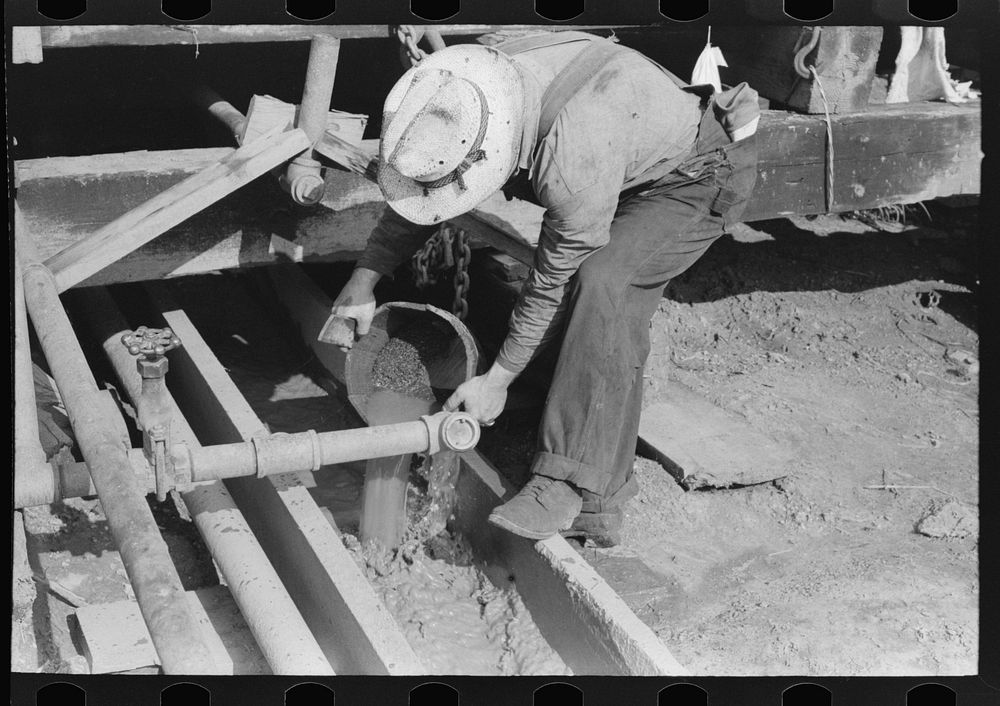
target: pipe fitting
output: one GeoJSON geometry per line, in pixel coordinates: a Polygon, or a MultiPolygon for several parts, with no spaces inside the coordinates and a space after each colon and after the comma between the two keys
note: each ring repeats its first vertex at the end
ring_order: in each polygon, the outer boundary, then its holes
{"type": "Polygon", "coordinates": [[[325,182],[321,173],[321,165],[319,161],[305,156],[298,156],[290,162],[282,183],[296,203],[307,206],[315,205],[321,201],[325,193],[325,182]]]}
{"type": "Polygon", "coordinates": [[[459,453],[465,452],[474,448],[480,439],[480,426],[472,416],[464,412],[452,412],[442,420],[436,415],[422,417],[428,428],[430,442],[428,453],[433,454],[443,449],[459,453]],[[438,427],[434,434],[434,426],[438,427]]]}

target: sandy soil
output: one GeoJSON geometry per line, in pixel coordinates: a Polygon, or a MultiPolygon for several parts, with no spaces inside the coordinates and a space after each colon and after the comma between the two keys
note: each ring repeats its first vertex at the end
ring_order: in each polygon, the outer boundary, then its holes
{"type": "MultiPolygon", "coordinates": [[[[854,220],[826,217],[741,226],[670,286],[651,327],[653,351],[647,368],[646,405],[664,399],[667,378],[681,382],[795,451],[797,461],[791,472],[773,482],[748,487],[685,492],[656,462],[638,457],[635,468],[641,492],[627,505],[622,545],[609,550],[584,547],[580,550],[693,674],[878,674],[976,674],[978,635],[978,459],[978,343],[972,292],[975,288],[974,213],[937,208],[929,225],[896,233],[879,233],[854,220]],[[874,485],[897,485],[893,490],[865,489],[874,485]]],[[[507,447],[511,467],[523,465],[524,455],[507,447]]]]}
{"type": "MultiPolygon", "coordinates": [[[[773,221],[740,227],[670,287],[652,323],[653,351],[648,367],[646,404],[661,400],[666,379],[676,379],[797,452],[793,471],[772,482],[744,488],[685,491],[654,461],[636,458],[640,494],[628,504],[622,544],[609,550],[582,546],[580,551],[694,674],[971,674],[977,672],[977,557],[978,339],[975,320],[975,210],[932,207],[933,221],[898,233],[879,232],[854,220],[832,217],[773,221]],[[873,485],[901,486],[892,490],[866,489],[873,485]]],[[[119,600],[129,596],[96,501],[74,501],[25,513],[31,567],[59,580],[88,601],[119,600]]],[[[212,345],[273,431],[340,428],[345,422],[313,375],[307,355],[283,362],[268,354],[269,342],[218,328],[212,345]]],[[[77,653],[66,627],[70,606],[42,590],[14,626],[39,638],[34,654],[20,655],[24,669],[71,671],[77,653]]],[[[531,453],[532,417],[522,409],[483,438],[482,449],[515,478],[531,453]]],[[[363,464],[327,476],[312,492],[344,526],[354,519],[363,464]]],[[[190,588],[212,580],[211,561],[178,559],[192,571],[190,588]]],[[[190,301],[198,302],[204,279],[186,284],[190,301]]],[[[181,527],[182,545],[198,553],[197,542],[181,527]]],[[[231,312],[217,306],[208,319],[229,320],[231,312]]],[[[292,334],[275,330],[271,335],[287,342],[292,334]]]]}

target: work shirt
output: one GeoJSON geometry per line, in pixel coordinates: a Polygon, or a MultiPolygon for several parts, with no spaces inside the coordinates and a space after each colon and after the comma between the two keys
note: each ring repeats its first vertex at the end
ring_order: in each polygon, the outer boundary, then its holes
{"type": "MultiPolygon", "coordinates": [[[[567,102],[546,136],[536,135],[542,96],[554,77],[587,43],[573,42],[529,51],[512,57],[521,72],[526,92],[525,125],[517,171],[503,189],[545,208],[533,265],[511,316],[508,334],[496,361],[510,372],[519,373],[559,331],[567,304],[567,285],[583,261],[607,243],[621,192],[666,177],[690,152],[695,142],[700,117],[699,98],[684,91],[651,62],[632,50],[619,51],[567,102]]],[[[397,266],[413,255],[439,227],[414,225],[387,207],[373,232],[358,265],[390,277],[397,266]]]]}

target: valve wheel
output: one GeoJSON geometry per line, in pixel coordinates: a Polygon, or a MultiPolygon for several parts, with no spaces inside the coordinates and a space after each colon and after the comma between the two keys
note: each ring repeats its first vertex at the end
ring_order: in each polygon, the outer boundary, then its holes
{"type": "Polygon", "coordinates": [[[131,355],[136,356],[141,356],[148,359],[162,356],[167,352],[177,348],[181,345],[181,341],[170,328],[153,328],[141,326],[134,331],[122,336],[121,341],[131,355]]]}

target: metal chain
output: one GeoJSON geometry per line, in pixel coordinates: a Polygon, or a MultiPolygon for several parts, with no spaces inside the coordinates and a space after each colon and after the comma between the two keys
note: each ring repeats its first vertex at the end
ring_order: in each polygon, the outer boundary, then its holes
{"type": "Polygon", "coordinates": [[[404,60],[404,65],[408,68],[415,66],[427,56],[427,53],[418,46],[417,42],[419,42],[423,35],[423,31],[411,25],[400,25],[396,27],[396,35],[401,44],[401,59],[404,60]],[[410,62],[408,67],[405,63],[406,59],[410,62]]]}
{"type": "Polygon", "coordinates": [[[454,278],[455,297],[453,303],[453,312],[459,320],[465,320],[468,314],[468,306],[467,297],[470,284],[470,279],[468,273],[468,268],[471,257],[471,252],[468,233],[461,229],[457,229],[455,238],[456,262],[456,268],[454,278]]]}
{"type": "Polygon", "coordinates": [[[453,312],[460,320],[464,320],[468,313],[467,295],[470,284],[468,269],[471,258],[470,238],[465,231],[447,225],[443,225],[410,260],[416,286],[420,289],[424,289],[437,283],[441,273],[454,268],[455,272],[453,279],[454,287],[453,312]]]}

